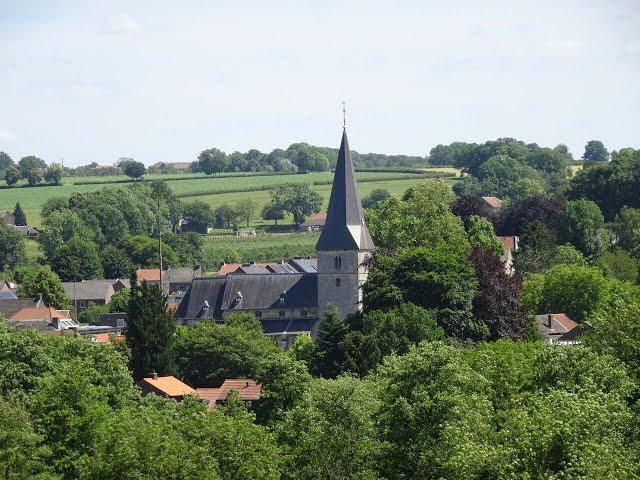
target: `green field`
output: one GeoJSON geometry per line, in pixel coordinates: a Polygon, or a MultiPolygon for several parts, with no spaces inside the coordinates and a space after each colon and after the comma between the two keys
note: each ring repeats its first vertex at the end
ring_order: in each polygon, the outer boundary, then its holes
{"type": "MultiPolygon", "coordinates": [[[[214,194],[217,192],[238,189],[246,189],[273,186],[285,183],[298,183],[331,182],[332,172],[315,172],[296,175],[257,175],[235,176],[225,175],[207,178],[199,178],[195,175],[144,176],[148,179],[165,178],[174,193],[184,201],[202,200],[214,207],[225,202],[233,203],[242,198],[252,198],[260,203],[260,207],[269,201],[269,192],[265,190],[261,191],[225,193],[214,194]]],[[[67,197],[76,192],[91,192],[110,186],[121,186],[127,184],[110,182],[126,179],[126,177],[64,177],[62,185],[22,188],[0,189],[0,210],[12,210],[16,202],[20,202],[27,215],[29,224],[36,227],[41,225],[40,208],[47,199],[55,197],[67,197]],[[101,183],[83,185],[77,185],[73,182],[96,181],[101,183]]],[[[393,194],[399,194],[411,185],[432,179],[409,174],[393,172],[357,172],[358,180],[378,179],[374,182],[362,182],[359,186],[361,194],[365,195],[375,188],[386,188],[393,194]]],[[[330,183],[320,185],[313,185],[313,189],[319,192],[323,197],[326,205],[330,191],[330,183]]],[[[255,218],[252,228],[259,228],[261,224],[260,218],[255,218]]],[[[456,179],[446,179],[447,182],[452,182],[456,179]]]]}
{"type": "Polygon", "coordinates": [[[315,246],[319,237],[319,233],[308,233],[304,234],[293,234],[285,236],[231,237],[221,238],[210,236],[205,237],[203,249],[206,271],[215,273],[223,261],[230,263],[254,261],[259,262],[271,262],[281,260],[288,260],[296,256],[315,256],[315,246]]]}

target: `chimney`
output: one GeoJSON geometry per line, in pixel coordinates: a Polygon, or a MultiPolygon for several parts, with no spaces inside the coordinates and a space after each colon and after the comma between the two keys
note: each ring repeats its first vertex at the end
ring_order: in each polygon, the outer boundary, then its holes
{"type": "Polygon", "coordinates": [[[158,376],[157,372],[153,371],[155,372],[152,372],[152,377],[154,380],[158,380],[158,376]]]}
{"type": "Polygon", "coordinates": [[[42,302],[43,296],[43,294],[42,293],[38,293],[38,302],[42,302]]]}
{"type": "Polygon", "coordinates": [[[553,322],[552,324],[553,319],[553,315],[549,313],[547,319],[547,326],[550,330],[552,328],[553,322]]]}

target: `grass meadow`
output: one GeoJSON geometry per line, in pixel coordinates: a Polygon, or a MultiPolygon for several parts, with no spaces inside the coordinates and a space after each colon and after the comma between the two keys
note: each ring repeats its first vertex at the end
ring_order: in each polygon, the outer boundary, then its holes
{"type": "MultiPolygon", "coordinates": [[[[308,183],[323,196],[326,207],[331,187],[332,172],[314,172],[305,174],[279,175],[265,175],[249,174],[240,176],[231,174],[205,178],[197,174],[167,175],[147,175],[144,179],[164,179],[176,195],[186,202],[200,200],[209,204],[214,208],[222,203],[233,203],[242,198],[251,198],[259,202],[259,208],[270,200],[270,194],[268,190],[224,192],[230,190],[237,190],[275,186],[285,183],[308,183]]],[[[0,189],[0,210],[12,210],[17,202],[24,208],[29,224],[36,227],[41,226],[40,209],[43,203],[50,198],[70,196],[73,192],[89,192],[112,186],[121,186],[129,183],[113,183],[126,181],[128,177],[118,176],[104,177],[64,177],[61,186],[47,186],[11,188],[0,189]]],[[[386,188],[393,194],[400,194],[411,185],[432,180],[421,176],[397,172],[357,172],[357,178],[363,182],[358,185],[363,196],[376,188],[386,188]],[[366,182],[373,179],[377,181],[366,182]]],[[[258,210],[249,227],[258,229],[262,224],[258,210]]],[[[456,179],[446,177],[445,181],[453,183],[456,179]]],[[[437,170],[438,173],[451,173],[437,170]]],[[[291,220],[285,219],[284,223],[291,220]]]]}

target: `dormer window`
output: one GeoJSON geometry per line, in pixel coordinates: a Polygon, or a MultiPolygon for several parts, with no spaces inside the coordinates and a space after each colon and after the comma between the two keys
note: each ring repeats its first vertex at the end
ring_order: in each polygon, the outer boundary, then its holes
{"type": "Polygon", "coordinates": [[[336,269],[340,269],[341,267],[341,257],[340,255],[336,255],[334,259],[335,267],[336,269]]]}
{"type": "Polygon", "coordinates": [[[279,303],[280,305],[284,305],[286,302],[286,292],[283,291],[280,295],[279,299],[279,303]]]}
{"type": "Polygon", "coordinates": [[[231,303],[230,307],[233,308],[237,306],[241,303],[243,296],[242,298],[242,294],[239,290],[231,303]]]}

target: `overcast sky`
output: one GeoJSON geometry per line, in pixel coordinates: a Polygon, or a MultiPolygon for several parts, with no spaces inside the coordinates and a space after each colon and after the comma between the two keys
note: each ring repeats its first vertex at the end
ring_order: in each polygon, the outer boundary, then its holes
{"type": "Polygon", "coordinates": [[[121,156],[129,156],[148,164],[158,161],[193,161],[201,149],[216,146],[228,152],[256,148],[266,151],[300,141],[338,147],[342,120],[341,100],[347,101],[347,123],[351,147],[357,151],[424,155],[436,144],[457,141],[480,141],[508,136],[548,146],[566,143],[577,158],[587,140],[602,139],[609,149],[640,145],[640,0],[522,1],[289,1],[110,1],[0,0],[0,147],[15,159],[32,153],[50,162],[65,158],[65,166],[90,163],[112,164],[121,156]]]}

